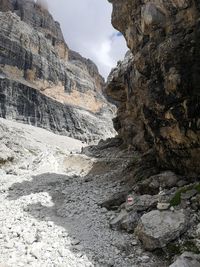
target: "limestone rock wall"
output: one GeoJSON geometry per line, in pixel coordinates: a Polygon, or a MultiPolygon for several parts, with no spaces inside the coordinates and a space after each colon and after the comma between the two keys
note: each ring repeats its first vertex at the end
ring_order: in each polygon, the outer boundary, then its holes
{"type": "MultiPolygon", "coordinates": [[[[116,133],[112,128],[112,124],[111,120],[115,108],[109,104],[103,95],[102,90],[104,86],[104,80],[99,73],[95,64],[90,60],[84,58],[77,53],[70,50],[65,42],[59,23],[54,21],[47,9],[38,4],[33,0],[0,0],[0,25],[1,29],[0,36],[0,75],[3,77],[12,81],[16,81],[19,86],[25,86],[34,90],[39,90],[38,95],[42,94],[47,97],[47,100],[51,99],[58,102],[58,106],[63,105],[82,109],[90,113],[95,117],[105,122],[104,130],[99,130],[99,138],[103,138],[103,132],[110,133],[107,137],[111,136],[116,133]]],[[[13,115],[13,119],[18,119],[14,108],[20,104],[15,102],[15,98],[11,99],[12,94],[9,94],[9,101],[5,103],[13,106],[14,112],[8,113],[11,120],[13,115]]],[[[83,135],[89,132],[88,140],[91,140],[92,129],[83,131],[83,135]]],[[[19,117],[24,121],[30,121],[25,111],[23,119],[21,114],[19,117]]],[[[0,114],[8,114],[7,112],[2,109],[0,114]]],[[[21,96],[23,98],[23,90],[20,90],[21,96]]],[[[96,138],[96,129],[94,129],[95,140],[96,138]]],[[[51,126],[46,128],[52,129],[51,126]]],[[[64,132],[68,128],[66,126],[64,132]]],[[[12,90],[12,85],[9,90],[12,90]]]]}
{"type": "Polygon", "coordinates": [[[110,137],[112,132],[113,132],[112,125],[109,126],[107,116],[97,115],[78,107],[63,104],[44,95],[38,90],[16,81],[13,81],[4,77],[0,77],[0,117],[14,120],[50,130],[56,133],[69,136],[89,143],[90,142],[94,143],[103,138],[110,137]]]}
{"type": "Polygon", "coordinates": [[[186,173],[195,174],[200,172],[200,62],[200,55],[199,51],[200,39],[200,6],[199,1],[191,0],[171,0],[167,1],[161,0],[142,1],[138,0],[109,0],[113,5],[112,23],[115,28],[122,32],[132,53],[132,58],[124,68],[122,63],[119,67],[116,75],[111,74],[106,90],[109,97],[117,100],[118,104],[118,115],[115,120],[116,128],[119,132],[127,145],[136,146],[144,151],[152,147],[156,149],[158,162],[161,167],[173,169],[181,173],[186,173]]]}

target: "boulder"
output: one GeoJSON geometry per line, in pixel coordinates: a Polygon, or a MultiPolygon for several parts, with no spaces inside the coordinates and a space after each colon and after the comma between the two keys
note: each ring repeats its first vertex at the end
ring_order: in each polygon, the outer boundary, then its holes
{"type": "Polygon", "coordinates": [[[140,217],[138,213],[136,212],[130,212],[130,214],[129,212],[123,220],[122,220],[121,224],[121,228],[127,231],[127,232],[131,232],[134,231],[134,230],[136,227],[138,223],[140,217]]]}
{"type": "Polygon", "coordinates": [[[133,211],[128,213],[127,211],[123,210],[122,210],[120,214],[118,216],[111,220],[110,225],[111,228],[115,230],[119,230],[122,229],[127,231],[128,232],[133,232],[138,223],[140,217],[138,213],[133,211]]]}
{"type": "Polygon", "coordinates": [[[170,267],[200,267],[200,256],[192,253],[190,252],[184,252],[181,256],[177,258],[177,259],[174,263],[169,266],[170,267]]]}
{"type": "Polygon", "coordinates": [[[165,171],[158,174],[151,176],[138,184],[137,187],[139,192],[147,193],[148,192],[154,194],[158,193],[160,187],[165,188],[170,188],[175,187],[179,179],[177,175],[174,172],[170,171],[165,171]]]}
{"type": "Polygon", "coordinates": [[[126,218],[128,214],[126,211],[122,210],[119,214],[120,215],[118,215],[110,221],[110,225],[111,229],[116,230],[120,230],[122,221],[125,219],[126,219],[126,218]]]}
{"type": "Polygon", "coordinates": [[[139,212],[151,209],[155,207],[156,207],[158,201],[158,197],[157,195],[153,196],[149,195],[143,195],[139,196],[137,195],[133,195],[133,203],[130,205],[127,201],[126,206],[126,210],[128,211],[132,210],[135,211],[139,211],[139,212]]]}
{"type": "Polygon", "coordinates": [[[185,214],[181,211],[177,211],[173,212],[169,211],[164,211],[154,210],[142,216],[138,225],[135,231],[135,233],[141,241],[145,249],[152,251],[157,248],[161,248],[166,246],[169,242],[178,238],[182,233],[186,231],[187,227],[187,218],[185,214]]]}

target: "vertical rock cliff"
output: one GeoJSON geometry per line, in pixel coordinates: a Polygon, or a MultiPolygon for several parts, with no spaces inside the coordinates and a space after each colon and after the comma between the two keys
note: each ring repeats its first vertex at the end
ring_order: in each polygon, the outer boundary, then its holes
{"type": "Polygon", "coordinates": [[[136,0],[109,0],[113,4],[112,25],[123,34],[132,53],[126,56],[125,61],[120,63],[117,69],[113,70],[109,78],[106,91],[109,97],[117,101],[118,105],[118,115],[114,122],[115,127],[127,145],[131,146],[135,146],[142,151],[146,151],[150,148],[155,148],[158,163],[162,168],[173,169],[181,173],[194,174],[200,173],[200,72],[200,55],[199,51],[200,39],[200,5],[198,1],[192,0],[171,0],[167,1],[161,0],[144,1],[136,0]]]}
{"type": "Polygon", "coordinates": [[[42,127],[77,138],[88,141],[96,141],[102,138],[112,136],[114,133],[111,120],[115,108],[109,104],[103,96],[102,91],[104,84],[104,80],[99,73],[97,68],[93,62],[70,50],[65,42],[59,23],[54,21],[53,18],[46,8],[37,1],[31,0],[0,0],[0,25],[1,29],[0,40],[0,116],[5,118],[14,119],[42,127]]]}

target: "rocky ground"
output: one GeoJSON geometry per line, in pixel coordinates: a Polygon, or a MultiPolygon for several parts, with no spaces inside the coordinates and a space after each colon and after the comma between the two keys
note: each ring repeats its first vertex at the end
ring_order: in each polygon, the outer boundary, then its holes
{"type": "Polygon", "coordinates": [[[125,232],[113,231],[108,224],[115,215],[115,211],[108,210],[100,204],[120,190],[125,178],[122,174],[133,159],[117,148],[112,147],[104,149],[94,155],[84,148],[86,154],[80,153],[81,149],[85,144],[67,137],[58,136],[45,130],[0,119],[0,129],[1,149],[0,159],[1,163],[0,190],[0,262],[9,266],[67,266],[71,267],[86,266],[160,266],[155,264],[156,259],[137,245],[137,241],[133,235],[125,232]]]}
{"type": "MultiPolygon", "coordinates": [[[[63,136],[59,136],[40,128],[0,119],[0,138],[1,142],[0,155],[0,251],[0,264],[8,266],[48,266],[79,267],[77,266],[152,267],[168,266],[175,260],[173,267],[184,267],[199,266],[200,257],[187,251],[198,252],[200,231],[200,213],[194,208],[190,213],[187,205],[197,205],[198,193],[197,183],[193,182],[193,188],[174,174],[170,172],[163,173],[138,182],[133,191],[131,167],[138,165],[141,160],[140,156],[137,152],[122,150],[119,139],[112,139],[106,142],[100,142],[98,146],[88,147],[82,142],[63,136]],[[182,190],[183,203],[164,210],[168,198],[174,196],[173,191],[182,190]],[[166,189],[168,193],[159,195],[158,188],[160,182],[166,189]],[[127,197],[133,199],[133,203],[127,201],[127,197]],[[180,258],[173,257],[185,252],[180,258]],[[159,201],[161,206],[157,209],[156,205],[159,201]],[[178,243],[173,243],[174,239],[178,239],[178,243]],[[180,236],[184,233],[187,239],[180,236]],[[187,186],[184,191],[181,186],[187,186]],[[148,195],[144,189],[148,190],[148,195]]],[[[178,200],[172,197],[172,201],[178,200]]],[[[142,168],[144,174],[146,169],[142,168]]]]}

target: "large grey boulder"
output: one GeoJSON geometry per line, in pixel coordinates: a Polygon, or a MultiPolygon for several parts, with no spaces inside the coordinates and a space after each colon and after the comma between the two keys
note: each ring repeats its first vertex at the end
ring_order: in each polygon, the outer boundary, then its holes
{"type": "Polygon", "coordinates": [[[177,258],[177,259],[174,263],[169,266],[170,267],[200,267],[200,256],[192,253],[190,252],[184,252],[181,256],[177,258]]]}
{"type": "Polygon", "coordinates": [[[187,227],[187,218],[185,214],[181,211],[177,211],[173,212],[169,211],[162,211],[154,210],[142,216],[138,225],[135,231],[136,234],[143,244],[144,248],[151,251],[157,248],[161,248],[166,246],[169,242],[178,238],[182,233],[186,231],[187,227]]]}

